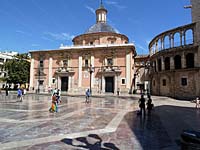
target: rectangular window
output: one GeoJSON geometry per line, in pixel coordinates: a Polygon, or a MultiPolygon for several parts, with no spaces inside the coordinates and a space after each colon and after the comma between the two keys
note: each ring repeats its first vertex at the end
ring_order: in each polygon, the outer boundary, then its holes
{"type": "Polygon", "coordinates": [[[85,59],[85,67],[89,67],[89,60],[87,59],[85,59]]]}
{"type": "Polygon", "coordinates": [[[44,63],[43,60],[40,60],[39,65],[40,68],[43,68],[44,67],[44,63]]]}
{"type": "Polygon", "coordinates": [[[68,65],[68,60],[63,60],[63,67],[67,67],[68,65]]]}
{"type": "Polygon", "coordinates": [[[108,66],[112,66],[113,64],[113,59],[112,58],[108,58],[107,60],[107,64],[108,66]]]}
{"type": "Polygon", "coordinates": [[[163,86],[166,86],[166,79],[163,79],[163,86]]]}
{"type": "Polygon", "coordinates": [[[187,86],[187,78],[181,78],[181,82],[182,86],[187,86]]]}
{"type": "Polygon", "coordinates": [[[153,80],[153,86],[155,86],[155,80],[153,80]]]}
{"type": "Polygon", "coordinates": [[[124,78],[122,78],[122,85],[126,84],[126,79],[124,78]]]}
{"type": "Polygon", "coordinates": [[[55,78],[52,78],[52,83],[55,84],[55,78]]]}

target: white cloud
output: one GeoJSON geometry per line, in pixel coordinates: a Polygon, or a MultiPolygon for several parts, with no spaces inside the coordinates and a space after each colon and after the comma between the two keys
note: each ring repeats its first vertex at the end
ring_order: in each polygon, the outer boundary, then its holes
{"type": "Polygon", "coordinates": [[[44,40],[45,40],[53,42],[54,40],[48,38],[43,36],[44,37],[40,37],[44,40]]]}
{"type": "Polygon", "coordinates": [[[112,5],[117,8],[120,9],[124,9],[128,7],[122,5],[115,1],[106,1],[104,2],[108,5],[112,5]]]}
{"type": "MultiPolygon", "coordinates": [[[[47,39],[51,39],[56,40],[63,41],[67,40],[65,41],[71,41],[74,37],[74,35],[70,35],[69,33],[56,33],[48,32],[44,32],[44,35],[48,37],[47,38],[47,39]]],[[[46,38],[46,37],[43,37],[43,39],[46,38]]]]}
{"type": "Polygon", "coordinates": [[[94,9],[91,7],[86,5],[85,8],[86,8],[91,12],[94,14],[95,14],[95,9],[94,9]]]}
{"type": "Polygon", "coordinates": [[[37,47],[41,45],[38,44],[31,44],[32,47],[37,47]]]}
{"type": "Polygon", "coordinates": [[[143,48],[145,47],[139,44],[136,44],[136,48],[137,47],[142,50],[146,51],[147,49],[148,48],[143,48]]]}
{"type": "Polygon", "coordinates": [[[21,30],[17,30],[14,32],[21,34],[31,36],[31,34],[27,32],[25,32],[21,30]]]}

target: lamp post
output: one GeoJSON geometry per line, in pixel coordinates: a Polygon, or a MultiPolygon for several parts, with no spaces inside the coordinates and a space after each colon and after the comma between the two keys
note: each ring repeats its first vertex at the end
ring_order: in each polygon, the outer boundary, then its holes
{"type": "Polygon", "coordinates": [[[38,69],[38,95],[40,92],[40,72],[41,74],[40,70],[40,66],[38,69]]]}
{"type": "Polygon", "coordinates": [[[90,94],[92,94],[91,81],[92,83],[92,74],[94,71],[94,66],[93,68],[91,64],[89,69],[90,77],[90,94]]]}

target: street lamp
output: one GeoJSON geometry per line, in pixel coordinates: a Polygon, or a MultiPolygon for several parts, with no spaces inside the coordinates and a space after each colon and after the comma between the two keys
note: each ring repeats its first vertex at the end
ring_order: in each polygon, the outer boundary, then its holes
{"type": "Polygon", "coordinates": [[[38,95],[40,92],[40,72],[41,74],[40,70],[40,66],[38,69],[38,95]]]}
{"type": "Polygon", "coordinates": [[[95,70],[94,66],[93,68],[91,64],[89,69],[90,77],[90,94],[92,94],[91,82],[92,80],[92,74],[95,70]]]}

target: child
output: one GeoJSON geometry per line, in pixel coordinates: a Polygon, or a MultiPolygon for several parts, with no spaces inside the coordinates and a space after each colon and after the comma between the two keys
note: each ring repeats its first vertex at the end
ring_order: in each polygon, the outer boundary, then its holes
{"type": "Polygon", "coordinates": [[[48,110],[51,112],[56,112],[56,97],[55,93],[52,97],[52,104],[50,109],[48,110]]]}
{"type": "Polygon", "coordinates": [[[89,103],[90,91],[91,90],[87,89],[86,94],[86,99],[85,103],[89,103]]]}
{"type": "Polygon", "coordinates": [[[17,92],[18,95],[17,96],[19,99],[21,103],[23,99],[22,90],[19,88],[17,92]]]}

